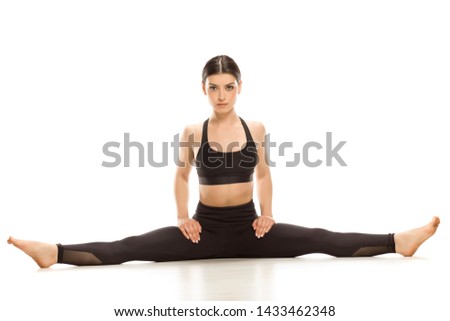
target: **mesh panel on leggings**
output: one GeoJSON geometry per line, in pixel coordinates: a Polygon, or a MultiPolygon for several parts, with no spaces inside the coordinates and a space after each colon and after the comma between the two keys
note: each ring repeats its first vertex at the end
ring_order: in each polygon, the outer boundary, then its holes
{"type": "Polygon", "coordinates": [[[60,244],[56,244],[58,245],[58,263],[63,263],[75,265],[98,265],[102,263],[95,255],[89,252],[83,251],[79,251],[64,249],[60,244]]]}
{"type": "Polygon", "coordinates": [[[360,248],[351,255],[354,257],[373,256],[386,253],[395,253],[395,247],[394,234],[389,232],[386,245],[376,246],[372,246],[362,247],[360,248]]]}

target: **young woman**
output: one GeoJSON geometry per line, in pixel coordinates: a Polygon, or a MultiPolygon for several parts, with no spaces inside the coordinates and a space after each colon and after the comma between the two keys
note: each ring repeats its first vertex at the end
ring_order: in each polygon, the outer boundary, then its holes
{"type": "Polygon", "coordinates": [[[181,139],[180,158],[177,168],[174,187],[178,216],[178,226],[166,227],[151,231],[143,235],[133,236],[115,242],[97,242],[69,245],[53,244],[9,238],[8,242],[32,257],[41,268],[46,268],[58,263],[77,265],[95,265],[118,264],[132,260],[149,261],[169,261],[214,258],[232,258],[293,257],[311,253],[323,253],[338,257],[372,256],[387,253],[398,253],[404,256],[412,256],[423,242],[434,234],[440,222],[436,216],[425,226],[404,232],[391,234],[342,233],[275,222],[272,213],[272,181],[264,147],[265,129],[260,122],[246,122],[238,116],[235,110],[235,103],[242,86],[241,75],[237,64],[229,56],[221,55],[209,60],[204,67],[202,77],[202,88],[212,107],[211,116],[203,122],[185,127],[181,139]],[[195,214],[190,218],[188,211],[188,178],[193,165],[198,169],[200,198],[195,214]],[[252,199],[255,181],[261,210],[258,216],[252,199]]]}

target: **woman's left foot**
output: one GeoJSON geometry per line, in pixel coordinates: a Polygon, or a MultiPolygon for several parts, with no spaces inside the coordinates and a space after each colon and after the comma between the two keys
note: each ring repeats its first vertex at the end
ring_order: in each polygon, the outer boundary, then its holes
{"type": "Polygon", "coordinates": [[[428,224],[422,227],[399,233],[395,233],[394,237],[396,252],[404,256],[409,257],[414,255],[414,254],[421,245],[424,242],[433,235],[436,231],[440,223],[440,218],[435,216],[428,224]]]}

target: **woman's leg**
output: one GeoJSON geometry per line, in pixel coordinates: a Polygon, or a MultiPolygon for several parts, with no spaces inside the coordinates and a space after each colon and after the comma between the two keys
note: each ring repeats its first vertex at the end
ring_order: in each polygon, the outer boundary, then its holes
{"type": "Polygon", "coordinates": [[[279,223],[275,224],[269,232],[262,238],[256,238],[253,229],[249,226],[235,231],[235,245],[236,256],[243,257],[294,257],[314,253],[321,253],[339,257],[348,257],[371,256],[388,253],[397,253],[407,256],[413,255],[417,249],[423,242],[434,234],[439,224],[439,218],[435,217],[432,221],[423,227],[400,233],[392,234],[380,234],[346,233],[334,232],[318,228],[308,228],[295,225],[279,223]]]}
{"type": "Polygon", "coordinates": [[[103,265],[118,264],[130,261],[170,261],[196,259],[211,258],[220,256],[219,245],[220,230],[210,229],[203,229],[202,234],[202,240],[198,243],[193,243],[185,238],[176,226],[161,228],[141,235],[128,237],[118,241],[108,242],[96,242],[68,245],[58,245],[32,241],[27,241],[10,238],[7,242],[14,245],[32,257],[40,267],[45,268],[57,263],[63,263],[82,266],[83,265],[103,265]]]}
{"type": "Polygon", "coordinates": [[[231,228],[207,229],[203,228],[202,239],[199,243],[194,243],[184,238],[177,227],[168,227],[156,230],[142,235],[130,237],[114,242],[98,242],[73,245],[58,245],[33,241],[20,240],[10,237],[8,243],[12,244],[30,256],[42,269],[57,263],[80,265],[119,264],[128,261],[136,260],[153,261],[168,261],[222,257],[294,257],[312,253],[323,253],[335,256],[371,256],[386,253],[395,252],[405,256],[412,256],[423,242],[434,234],[440,222],[439,218],[434,217],[432,221],[425,226],[396,234],[379,234],[345,233],[333,232],[322,229],[309,228],[288,224],[278,223],[262,238],[256,238],[250,223],[231,228]]]}

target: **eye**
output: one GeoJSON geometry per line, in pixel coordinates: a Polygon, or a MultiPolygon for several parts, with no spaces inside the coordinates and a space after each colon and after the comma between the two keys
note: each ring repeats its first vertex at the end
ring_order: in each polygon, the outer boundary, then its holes
{"type": "Polygon", "coordinates": [[[209,90],[213,91],[217,89],[217,87],[215,86],[209,86],[209,90]]]}
{"type": "Polygon", "coordinates": [[[227,91],[232,91],[234,88],[234,86],[230,85],[226,87],[227,91]]]}

